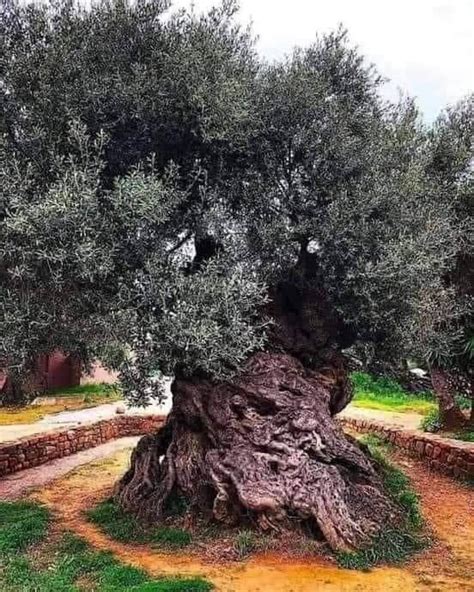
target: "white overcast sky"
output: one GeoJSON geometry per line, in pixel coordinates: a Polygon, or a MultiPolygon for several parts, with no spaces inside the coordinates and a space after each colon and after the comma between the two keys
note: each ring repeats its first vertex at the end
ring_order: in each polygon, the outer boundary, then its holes
{"type": "MultiPolygon", "coordinates": [[[[397,98],[398,89],[415,97],[427,120],[432,121],[444,106],[454,103],[474,90],[474,0],[247,0],[240,0],[241,10],[240,20],[244,23],[253,22],[253,31],[259,35],[258,48],[261,54],[270,59],[277,58],[290,51],[296,45],[306,45],[314,40],[316,33],[324,33],[337,27],[340,22],[349,30],[350,38],[385,77],[392,81],[384,88],[384,93],[391,98],[397,98]]],[[[216,4],[216,0],[174,0],[174,6],[189,6],[193,3],[197,12],[216,4]]]]}

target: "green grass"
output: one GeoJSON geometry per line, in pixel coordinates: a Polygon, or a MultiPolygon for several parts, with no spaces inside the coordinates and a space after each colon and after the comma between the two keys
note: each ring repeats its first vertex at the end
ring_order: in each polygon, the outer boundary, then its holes
{"type": "Polygon", "coordinates": [[[136,518],[120,509],[120,508],[113,500],[109,499],[100,503],[94,508],[87,512],[88,519],[102,528],[101,529],[112,538],[124,542],[135,542],[152,544],[161,548],[172,550],[187,547],[191,542],[192,538],[190,533],[184,529],[162,526],[152,529],[145,529],[136,518]]]}
{"type": "Polygon", "coordinates": [[[21,501],[12,503],[6,502],[0,502],[0,554],[4,554],[20,552],[26,549],[29,545],[37,542],[44,537],[47,529],[49,518],[48,511],[44,507],[28,502],[21,501]]]}
{"type": "Polygon", "coordinates": [[[237,535],[234,544],[236,550],[239,558],[242,559],[246,557],[256,550],[257,544],[256,540],[255,535],[252,531],[248,530],[241,530],[237,535]]]}
{"type": "Polygon", "coordinates": [[[51,396],[60,397],[62,396],[67,397],[80,396],[80,397],[96,395],[115,397],[120,394],[120,390],[117,385],[102,383],[96,384],[86,384],[54,389],[49,390],[46,394],[51,396]]]}
{"type": "Polygon", "coordinates": [[[372,544],[367,548],[357,552],[349,553],[338,553],[337,558],[338,564],[342,567],[349,569],[367,570],[376,565],[381,564],[397,565],[406,561],[413,555],[426,547],[426,543],[418,536],[402,529],[387,529],[380,533],[372,540],[372,544]]]}
{"type": "Polygon", "coordinates": [[[127,543],[132,542],[144,542],[146,539],[146,534],[143,528],[134,516],[123,511],[111,498],[102,502],[93,508],[87,511],[87,516],[91,522],[98,525],[107,535],[116,540],[127,543]]]}
{"type": "Polygon", "coordinates": [[[183,529],[170,527],[159,527],[154,529],[151,535],[151,542],[157,546],[169,549],[179,549],[188,546],[192,540],[191,534],[187,531],[183,529]]]}
{"type": "Polygon", "coordinates": [[[414,394],[406,392],[396,381],[388,378],[377,378],[363,372],[352,372],[351,379],[354,389],[354,394],[353,405],[356,407],[401,412],[413,412],[425,415],[437,407],[436,401],[430,392],[414,394]]]}
{"type": "Polygon", "coordinates": [[[11,592],[114,592],[209,592],[213,585],[201,578],[184,578],[180,577],[153,579],[143,570],[121,563],[109,552],[95,551],[83,540],[70,533],[65,533],[59,542],[47,542],[47,530],[51,518],[45,508],[36,504],[24,502],[9,503],[3,502],[0,507],[0,590],[11,592]],[[38,543],[42,543],[42,547],[37,547],[38,543]]]}
{"type": "Polygon", "coordinates": [[[373,435],[368,435],[360,440],[368,447],[372,457],[376,460],[380,467],[382,479],[387,492],[394,501],[403,509],[404,523],[397,528],[388,528],[379,532],[367,547],[355,552],[345,552],[336,554],[336,558],[340,566],[349,569],[367,569],[381,563],[388,564],[400,564],[429,545],[429,539],[422,534],[423,519],[421,514],[418,495],[411,487],[409,479],[404,473],[389,462],[386,455],[390,450],[390,445],[373,435]]]}

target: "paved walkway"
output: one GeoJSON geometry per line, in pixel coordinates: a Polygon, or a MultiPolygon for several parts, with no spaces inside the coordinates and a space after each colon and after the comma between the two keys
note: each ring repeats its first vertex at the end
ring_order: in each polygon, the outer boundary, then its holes
{"type": "Polygon", "coordinates": [[[42,486],[68,473],[79,466],[84,465],[96,460],[111,456],[121,450],[135,446],[139,438],[137,437],[125,437],[74,454],[70,456],[54,460],[40,466],[18,472],[0,479],[0,500],[12,500],[23,496],[32,490],[42,486]]]}
{"type": "Polygon", "coordinates": [[[406,429],[420,429],[420,424],[424,416],[413,412],[405,413],[378,410],[372,409],[360,408],[350,405],[340,413],[337,417],[375,421],[379,423],[406,429]]]}
{"type": "Polygon", "coordinates": [[[130,415],[160,415],[167,414],[171,407],[171,394],[167,384],[168,397],[163,405],[154,404],[145,408],[133,407],[128,407],[122,402],[109,403],[90,408],[72,411],[65,411],[55,414],[47,415],[39,421],[32,424],[20,424],[4,426],[0,426],[0,442],[12,441],[35,434],[49,432],[58,429],[67,429],[81,425],[95,423],[101,420],[108,419],[115,417],[117,413],[117,409],[125,410],[125,414],[130,415]]]}

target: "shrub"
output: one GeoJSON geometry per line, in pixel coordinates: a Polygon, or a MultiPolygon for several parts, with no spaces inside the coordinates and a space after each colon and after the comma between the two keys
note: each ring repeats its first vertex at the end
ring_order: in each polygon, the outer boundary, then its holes
{"type": "Polygon", "coordinates": [[[421,429],[426,432],[430,432],[434,433],[440,431],[442,427],[442,424],[439,413],[439,409],[433,409],[424,417],[420,424],[421,429]]]}

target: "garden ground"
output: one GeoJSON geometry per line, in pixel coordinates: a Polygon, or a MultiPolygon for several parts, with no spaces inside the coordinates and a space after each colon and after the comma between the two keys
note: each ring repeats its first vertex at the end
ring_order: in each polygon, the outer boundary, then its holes
{"type": "Polygon", "coordinates": [[[52,391],[39,398],[42,404],[34,404],[18,407],[0,407],[0,426],[15,426],[23,424],[32,424],[40,421],[47,417],[66,411],[73,411],[92,408],[103,404],[116,402],[122,399],[120,391],[112,385],[106,384],[86,384],[52,391]]]}
{"type": "Polygon", "coordinates": [[[319,587],[329,592],[393,592],[401,590],[427,592],[472,592],[474,569],[474,516],[472,512],[473,490],[440,475],[429,472],[418,462],[405,459],[395,454],[394,460],[411,477],[414,487],[420,495],[424,514],[433,529],[436,542],[431,548],[402,567],[382,567],[366,572],[351,571],[339,568],[329,560],[319,557],[296,559],[273,554],[260,555],[241,563],[216,564],[183,553],[163,554],[142,545],[124,544],[110,539],[86,518],[85,511],[110,495],[115,481],[122,474],[129,462],[129,450],[122,450],[103,460],[92,462],[53,482],[34,495],[34,499],[42,502],[51,509],[55,518],[56,529],[66,529],[84,538],[96,549],[109,550],[121,561],[144,569],[153,576],[172,575],[198,575],[208,578],[221,592],[312,592],[319,587]]]}

